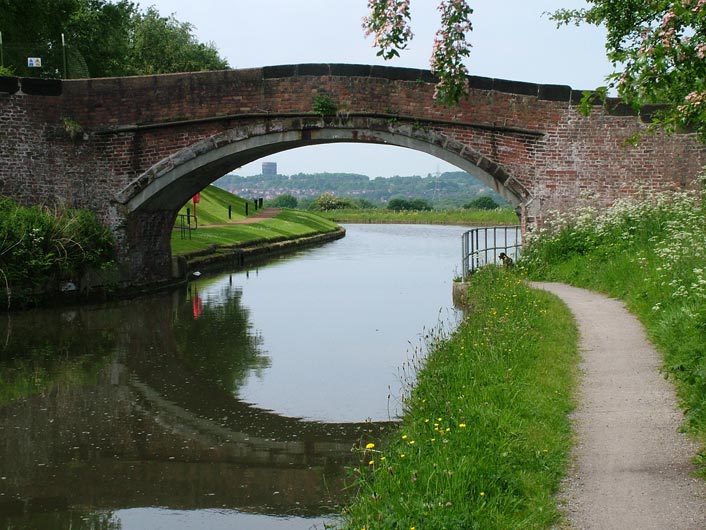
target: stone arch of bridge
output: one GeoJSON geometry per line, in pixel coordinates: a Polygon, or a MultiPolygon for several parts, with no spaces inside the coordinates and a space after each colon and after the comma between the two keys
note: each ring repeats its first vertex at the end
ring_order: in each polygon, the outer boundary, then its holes
{"type": "Polygon", "coordinates": [[[440,158],[472,174],[491,188],[516,208],[518,215],[531,200],[531,193],[502,167],[475,150],[440,132],[420,127],[417,123],[375,119],[346,118],[314,119],[309,116],[290,118],[283,120],[264,120],[227,130],[202,140],[167,157],[147,170],[118,194],[118,202],[126,206],[128,214],[156,211],[177,211],[193,195],[218,178],[239,167],[278,152],[306,146],[335,143],[371,143],[409,148],[440,158]]]}

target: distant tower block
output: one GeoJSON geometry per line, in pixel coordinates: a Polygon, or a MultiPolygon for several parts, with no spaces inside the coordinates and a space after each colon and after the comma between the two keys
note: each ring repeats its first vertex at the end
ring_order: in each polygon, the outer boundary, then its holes
{"type": "Polygon", "coordinates": [[[262,165],[262,175],[277,175],[277,163],[275,162],[263,162],[262,165]]]}

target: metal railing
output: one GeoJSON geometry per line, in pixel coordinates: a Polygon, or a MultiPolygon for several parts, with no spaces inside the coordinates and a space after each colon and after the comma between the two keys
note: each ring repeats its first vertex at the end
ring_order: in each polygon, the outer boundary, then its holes
{"type": "Polygon", "coordinates": [[[490,263],[498,263],[498,255],[503,252],[515,262],[520,255],[522,249],[521,226],[500,226],[498,227],[484,227],[471,229],[462,234],[462,279],[464,280],[471,274],[481,267],[490,263]]]}
{"type": "Polygon", "coordinates": [[[178,214],[178,218],[177,227],[179,230],[181,235],[181,239],[187,239],[191,240],[191,231],[198,229],[198,223],[197,218],[188,214],[178,214]],[[193,226],[191,221],[192,217],[194,221],[193,226]]]}

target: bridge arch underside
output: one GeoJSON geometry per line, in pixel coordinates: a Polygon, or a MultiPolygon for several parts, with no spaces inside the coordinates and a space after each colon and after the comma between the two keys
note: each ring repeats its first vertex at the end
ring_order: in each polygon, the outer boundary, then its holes
{"type": "Polygon", "coordinates": [[[309,117],[275,121],[265,121],[224,131],[176,152],[153,166],[119,193],[117,201],[125,206],[127,226],[128,262],[133,282],[138,275],[148,282],[168,279],[171,269],[170,235],[177,212],[190,197],[218,178],[239,167],[275,153],[300,147],[336,143],[368,143],[404,147],[424,152],[444,160],[477,177],[515,207],[519,215],[531,198],[531,193],[516,179],[511,177],[502,167],[471,148],[437,131],[420,127],[415,123],[393,123],[384,119],[314,119],[309,117]]]}

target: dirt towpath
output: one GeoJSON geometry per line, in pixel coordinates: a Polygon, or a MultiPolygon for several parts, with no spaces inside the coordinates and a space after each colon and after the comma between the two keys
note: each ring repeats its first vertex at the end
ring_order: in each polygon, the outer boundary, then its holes
{"type": "Polygon", "coordinates": [[[678,430],[682,420],[671,384],[659,372],[661,358],[649,341],[641,325],[620,302],[595,293],[561,284],[536,283],[532,286],[552,292],[561,298],[574,314],[580,330],[582,358],[577,410],[573,418],[577,441],[574,453],[574,467],[560,494],[569,524],[563,527],[579,530],[706,530],[706,487],[702,480],[694,478],[692,460],[698,447],[678,430]]]}

